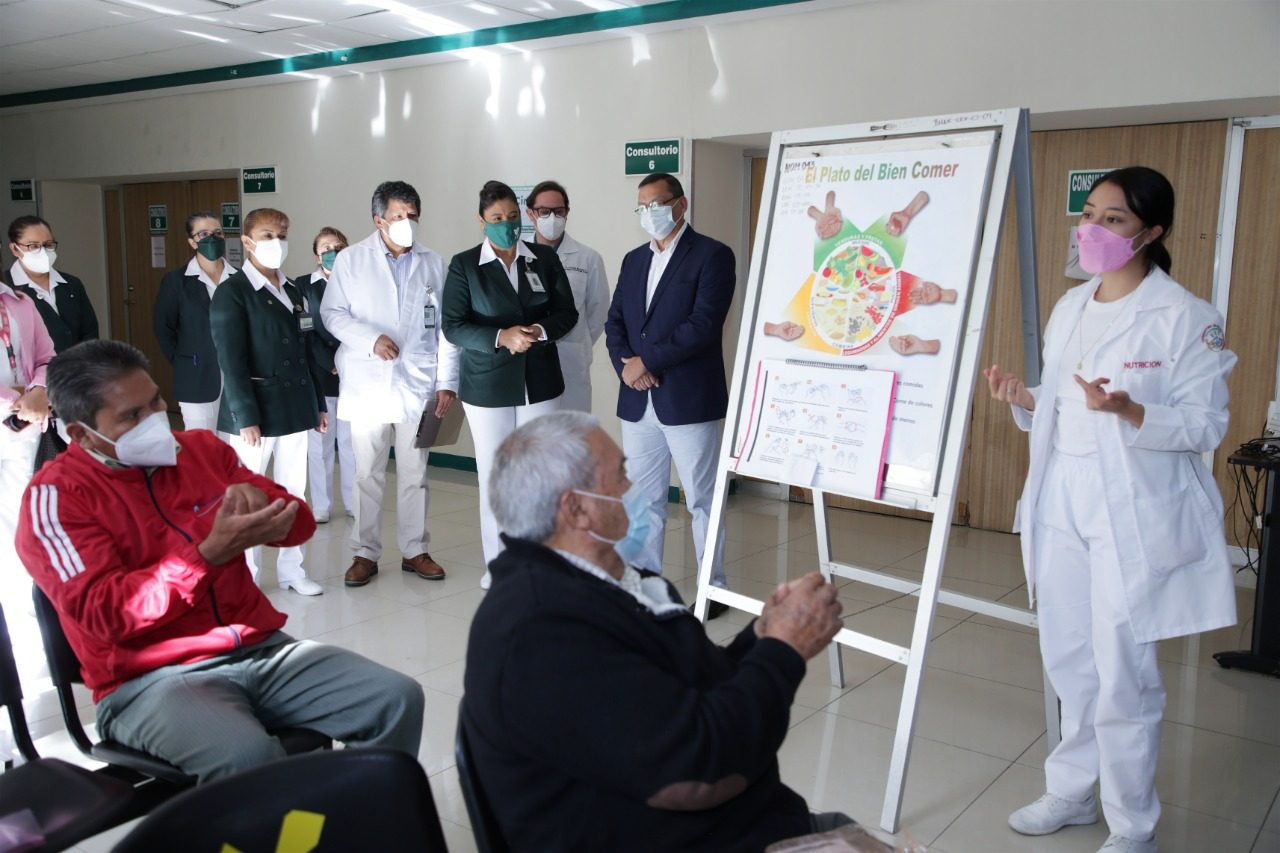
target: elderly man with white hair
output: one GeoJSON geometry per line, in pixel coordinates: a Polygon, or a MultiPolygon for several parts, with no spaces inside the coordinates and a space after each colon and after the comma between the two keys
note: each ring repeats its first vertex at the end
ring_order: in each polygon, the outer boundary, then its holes
{"type": "Polygon", "coordinates": [[[776,754],[788,729],[789,711],[808,660],[825,648],[841,625],[836,590],[815,573],[777,588],[755,620],[725,648],[714,645],[668,581],[626,563],[644,543],[644,507],[628,481],[622,451],[589,414],[565,411],[544,415],[514,430],[497,449],[488,492],[507,547],[490,565],[493,585],[474,618],[468,649],[462,719],[477,776],[490,798],[503,834],[513,850],[760,850],[774,841],[848,822],[843,816],[811,815],[801,797],[781,783],[776,754]]]}

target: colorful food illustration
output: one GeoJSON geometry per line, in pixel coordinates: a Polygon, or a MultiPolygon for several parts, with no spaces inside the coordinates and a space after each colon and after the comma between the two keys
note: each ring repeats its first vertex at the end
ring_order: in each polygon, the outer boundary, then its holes
{"type": "Polygon", "coordinates": [[[896,312],[900,282],[898,271],[888,252],[881,243],[865,234],[860,234],[837,245],[819,267],[813,279],[809,311],[810,324],[824,342],[846,356],[864,351],[878,342],[888,329],[896,312]]]}

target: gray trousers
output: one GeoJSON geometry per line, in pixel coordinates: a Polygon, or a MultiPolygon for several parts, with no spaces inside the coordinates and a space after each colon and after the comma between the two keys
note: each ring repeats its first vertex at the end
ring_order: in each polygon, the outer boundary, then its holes
{"type": "Polygon", "coordinates": [[[347,650],[308,641],[296,641],[279,631],[260,644],[193,664],[166,666],[127,682],[97,703],[98,728],[102,736],[162,758],[205,783],[284,756],[283,746],[268,730],[303,728],[315,730],[351,747],[374,746],[397,748],[417,758],[422,731],[424,696],[421,685],[411,678],[347,650]]]}

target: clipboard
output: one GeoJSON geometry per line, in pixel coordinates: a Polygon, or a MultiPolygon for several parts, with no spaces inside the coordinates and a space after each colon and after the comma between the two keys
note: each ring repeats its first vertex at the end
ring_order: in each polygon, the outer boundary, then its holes
{"type": "Polygon", "coordinates": [[[464,418],[464,410],[460,400],[455,401],[443,418],[436,417],[434,413],[437,401],[437,396],[433,393],[428,400],[421,418],[415,438],[414,447],[419,449],[444,447],[455,444],[459,439],[464,418]]]}

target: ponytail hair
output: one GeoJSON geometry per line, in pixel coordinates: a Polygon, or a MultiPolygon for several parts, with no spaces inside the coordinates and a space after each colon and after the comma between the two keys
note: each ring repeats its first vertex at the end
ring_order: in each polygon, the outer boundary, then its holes
{"type": "Polygon", "coordinates": [[[1153,266],[1159,266],[1166,274],[1171,271],[1172,258],[1164,242],[1172,229],[1175,200],[1173,187],[1164,175],[1153,169],[1142,166],[1132,166],[1114,170],[1104,175],[1095,182],[1094,187],[1107,182],[1116,186],[1124,193],[1128,207],[1148,229],[1158,226],[1163,227],[1160,236],[1146,245],[1144,251],[1148,273],[1153,266]]]}

